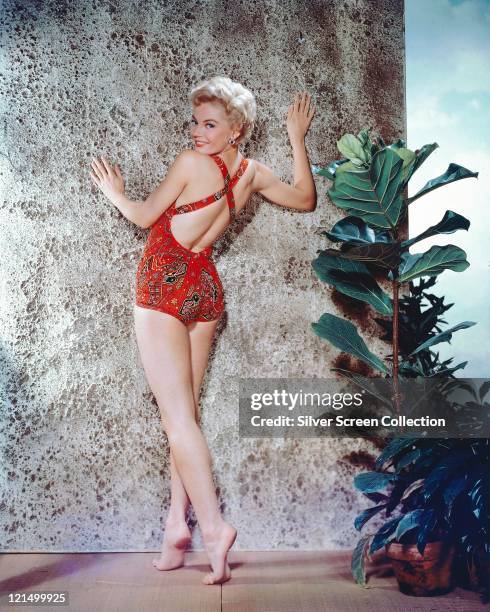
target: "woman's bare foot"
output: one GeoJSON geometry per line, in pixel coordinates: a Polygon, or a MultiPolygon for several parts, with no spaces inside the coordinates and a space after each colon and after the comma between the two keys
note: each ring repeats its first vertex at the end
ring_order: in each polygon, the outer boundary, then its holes
{"type": "Polygon", "coordinates": [[[223,583],[231,578],[231,571],[227,562],[227,553],[235,541],[237,534],[236,529],[229,524],[223,521],[222,525],[216,529],[214,533],[204,536],[203,537],[205,547],[213,571],[205,575],[202,582],[208,585],[223,583]]]}
{"type": "Polygon", "coordinates": [[[184,565],[184,553],[191,539],[191,534],[189,528],[185,522],[175,522],[167,520],[165,527],[164,539],[162,544],[161,555],[159,559],[153,559],[152,564],[155,568],[162,571],[175,569],[184,565]]]}

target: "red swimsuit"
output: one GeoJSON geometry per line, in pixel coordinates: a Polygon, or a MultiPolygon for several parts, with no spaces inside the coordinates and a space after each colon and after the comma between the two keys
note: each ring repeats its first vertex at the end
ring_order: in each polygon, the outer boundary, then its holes
{"type": "Polygon", "coordinates": [[[171,231],[171,218],[177,214],[182,214],[199,209],[218,200],[226,194],[231,217],[235,204],[232,189],[247,168],[248,160],[244,158],[235,174],[231,180],[225,162],[217,155],[210,155],[222,172],[225,184],[223,189],[201,200],[175,207],[175,201],[164,212],[152,226],[136,273],[136,305],[160,311],[174,316],[186,324],[195,321],[210,321],[218,319],[224,311],[224,298],[222,285],[217,270],[211,258],[214,246],[210,245],[197,253],[178,243],[171,231]]]}

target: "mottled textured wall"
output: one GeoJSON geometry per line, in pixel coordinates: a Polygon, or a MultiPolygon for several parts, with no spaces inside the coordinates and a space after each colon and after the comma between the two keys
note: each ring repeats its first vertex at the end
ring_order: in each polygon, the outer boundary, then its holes
{"type": "MultiPolygon", "coordinates": [[[[294,91],[306,88],[316,97],[318,111],[306,140],[311,162],[322,163],[338,156],[335,143],[342,133],[370,125],[389,139],[405,136],[403,1],[399,0],[330,0],[265,2],[185,0],[160,2],[2,1],[2,51],[1,236],[2,424],[1,549],[61,551],[118,550],[151,550],[159,548],[169,500],[169,456],[157,406],[144,377],[133,329],[134,276],[147,232],[128,222],[90,182],[89,165],[92,156],[104,154],[121,166],[130,198],[143,199],[158,184],[176,153],[190,145],[187,133],[189,87],[208,75],[225,74],[253,89],[258,99],[257,130],[243,152],[268,164],[285,180],[292,180],[292,157],[285,128],[286,110],[294,91]]],[[[239,532],[235,549],[315,549],[349,546],[356,540],[352,524],[362,499],[352,491],[351,474],[371,461],[372,446],[362,440],[261,440],[237,438],[238,382],[241,377],[327,377],[331,364],[343,362],[337,351],[311,333],[310,324],[326,311],[348,315],[369,341],[375,331],[369,308],[337,296],[317,280],[310,263],[326,240],[314,231],[341,218],[341,212],[326,201],[327,182],[317,176],[318,206],[314,213],[304,214],[284,209],[255,196],[217,245],[216,263],[226,291],[227,313],[220,324],[202,393],[203,430],[210,444],[223,511],[239,532]]],[[[386,355],[387,347],[373,340],[371,347],[386,355]]],[[[201,548],[200,533],[195,530],[193,545],[201,548]]]]}

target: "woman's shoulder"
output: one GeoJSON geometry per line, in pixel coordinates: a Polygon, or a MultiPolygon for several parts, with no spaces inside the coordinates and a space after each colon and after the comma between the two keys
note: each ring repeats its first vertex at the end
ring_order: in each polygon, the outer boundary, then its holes
{"type": "Polygon", "coordinates": [[[193,149],[185,149],[176,155],[175,161],[191,163],[199,161],[203,156],[198,152],[193,149]]]}
{"type": "Polygon", "coordinates": [[[185,171],[191,171],[200,169],[207,170],[214,163],[209,155],[201,153],[193,149],[184,149],[175,158],[175,163],[185,171]]]}
{"type": "Polygon", "coordinates": [[[203,158],[204,156],[192,149],[185,149],[176,155],[172,164],[171,165],[171,169],[174,173],[182,175],[188,178],[194,173],[203,168],[206,162],[203,158]]]}
{"type": "MultiPolygon", "coordinates": [[[[215,165],[211,155],[201,153],[193,149],[185,149],[176,155],[174,163],[175,167],[188,176],[196,172],[199,173],[202,171],[207,173],[210,167],[215,165]]],[[[242,155],[242,162],[245,162],[245,167],[247,170],[247,175],[249,179],[255,180],[255,175],[268,168],[265,165],[252,158],[247,158],[242,155]]]]}

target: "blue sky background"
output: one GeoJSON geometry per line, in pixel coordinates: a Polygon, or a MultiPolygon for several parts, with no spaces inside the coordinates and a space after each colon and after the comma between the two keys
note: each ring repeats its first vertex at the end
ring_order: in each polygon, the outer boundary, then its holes
{"type": "Polygon", "coordinates": [[[436,236],[417,243],[409,250],[413,253],[427,251],[432,245],[454,244],[465,250],[471,266],[463,272],[443,271],[433,289],[434,294],[447,296],[446,302],[455,304],[444,316],[449,326],[468,320],[477,322],[476,326],[454,333],[450,344],[444,343],[434,347],[444,359],[454,356],[453,365],[468,360],[467,367],[454,373],[460,377],[489,377],[490,311],[489,304],[490,204],[490,0],[405,0],[407,111],[407,146],[414,151],[427,143],[437,142],[439,146],[413,176],[410,182],[409,195],[413,195],[429,180],[445,172],[449,163],[454,162],[479,173],[478,179],[468,178],[438,189],[410,205],[410,238],[441,220],[447,209],[467,217],[471,223],[468,231],[460,230],[452,234],[436,236]]]}

